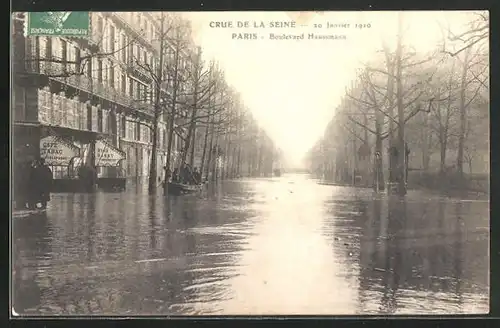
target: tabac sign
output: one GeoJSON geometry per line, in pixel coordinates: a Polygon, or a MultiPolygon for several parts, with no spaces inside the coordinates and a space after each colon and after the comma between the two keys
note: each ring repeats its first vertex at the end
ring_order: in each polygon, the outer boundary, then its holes
{"type": "Polygon", "coordinates": [[[89,35],[90,19],[89,12],[81,12],[66,11],[62,12],[32,12],[28,13],[27,35],[40,36],[85,36],[89,35]]]}
{"type": "Polygon", "coordinates": [[[114,167],[118,165],[121,160],[125,159],[125,153],[122,151],[100,140],[95,143],[95,165],[99,167],[114,167]]]}
{"type": "Polygon", "coordinates": [[[47,165],[60,166],[67,166],[73,158],[79,156],[79,148],[72,144],[56,136],[49,136],[40,140],[40,157],[44,159],[47,165]]]}

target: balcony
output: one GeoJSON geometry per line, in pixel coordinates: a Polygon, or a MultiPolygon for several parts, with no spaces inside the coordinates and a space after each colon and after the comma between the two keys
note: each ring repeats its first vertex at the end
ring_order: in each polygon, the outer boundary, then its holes
{"type": "Polygon", "coordinates": [[[92,94],[109,101],[131,109],[140,109],[141,112],[151,116],[153,113],[153,107],[151,104],[135,100],[113,88],[97,81],[91,79],[83,75],[77,75],[61,76],[65,65],[58,63],[50,63],[28,62],[27,69],[27,73],[44,75],[51,79],[67,85],[90,94],[92,94]]]}

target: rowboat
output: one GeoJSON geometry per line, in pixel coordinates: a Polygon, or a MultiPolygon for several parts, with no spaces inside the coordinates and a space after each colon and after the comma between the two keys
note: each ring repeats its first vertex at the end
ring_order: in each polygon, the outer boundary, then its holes
{"type": "Polygon", "coordinates": [[[168,193],[172,195],[177,195],[188,194],[202,191],[203,188],[205,184],[198,184],[194,185],[186,184],[181,183],[169,182],[167,186],[168,193]]]}

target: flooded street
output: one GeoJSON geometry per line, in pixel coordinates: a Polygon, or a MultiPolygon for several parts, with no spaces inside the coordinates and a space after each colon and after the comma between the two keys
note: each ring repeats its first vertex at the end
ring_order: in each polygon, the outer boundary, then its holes
{"type": "Polygon", "coordinates": [[[162,197],[151,198],[144,191],[131,188],[124,193],[68,194],[53,194],[47,213],[13,220],[13,290],[15,311],[21,315],[273,315],[427,314],[476,314],[489,312],[489,205],[487,200],[458,200],[411,190],[404,200],[376,194],[367,189],[320,185],[305,175],[286,175],[280,178],[230,181],[211,187],[200,196],[162,197]]]}

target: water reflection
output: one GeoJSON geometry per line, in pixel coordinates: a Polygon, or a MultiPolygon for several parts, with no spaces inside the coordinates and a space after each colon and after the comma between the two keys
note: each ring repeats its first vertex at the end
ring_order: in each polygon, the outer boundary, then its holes
{"type": "Polygon", "coordinates": [[[17,313],[58,314],[171,314],[196,312],[191,302],[210,302],[224,293],[224,286],[217,283],[232,275],[228,267],[234,266],[241,236],[236,235],[237,224],[247,216],[246,212],[236,210],[233,215],[230,206],[214,207],[210,200],[187,197],[172,198],[167,201],[160,197],[151,198],[143,194],[129,193],[124,195],[99,193],[95,194],[66,194],[54,195],[52,204],[44,218],[33,217],[15,221],[14,232],[15,238],[14,249],[17,269],[14,274],[15,306],[17,313]],[[227,235],[218,232],[221,223],[233,224],[225,229],[234,233],[227,235]]]}
{"type": "Polygon", "coordinates": [[[280,178],[232,181],[214,186],[200,195],[165,198],[161,195],[154,197],[132,190],[126,193],[55,194],[46,215],[14,220],[14,301],[16,312],[23,314],[59,314],[112,315],[151,314],[165,315],[192,314],[415,314],[485,313],[488,308],[488,204],[480,202],[461,202],[409,193],[405,201],[349,188],[318,185],[304,176],[284,176],[280,178]]]}
{"type": "Polygon", "coordinates": [[[471,203],[453,203],[444,201],[430,202],[407,202],[394,198],[386,200],[373,200],[364,217],[360,261],[362,269],[360,273],[360,290],[359,313],[398,314],[439,314],[488,313],[488,236],[487,225],[487,209],[479,210],[485,204],[471,203]],[[466,227],[462,218],[465,212],[469,220],[476,223],[476,227],[466,227]],[[379,233],[379,228],[387,226],[387,234],[379,233]],[[387,215],[382,214],[384,206],[387,206],[387,215]],[[472,238],[466,239],[467,234],[472,238]]]}

